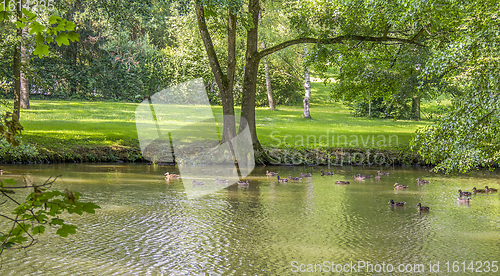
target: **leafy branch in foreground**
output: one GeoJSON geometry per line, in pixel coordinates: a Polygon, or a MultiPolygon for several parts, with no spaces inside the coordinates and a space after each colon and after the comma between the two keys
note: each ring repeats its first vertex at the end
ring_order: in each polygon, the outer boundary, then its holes
{"type": "Polygon", "coordinates": [[[67,223],[58,216],[64,212],[71,214],[75,213],[81,216],[84,212],[94,214],[96,209],[101,207],[91,202],[85,203],[78,200],[81,194],[67,189],[63,192],[59,191],[48,191],[59,176],[53,178],[51,177],[44,183],[40,185],[29,184],[26,178],[24,178],[25,186],[14,186],[18,183],[13,179],[0,180],[0,191],[1,195],[5,200],[0,203],[0,205],[9,202],[14,203],[16,206],[9,216],[0,211],[0,218],[8,221],[10,226],[5,229],[0,229],[0,256],[5,248],[26,248],[37,242],[33,235],[42,234],[45,232],[46,225],[57,228],[56,234],[62,237],[66,237],[70,234],[76,234],[76,226],[67,223]],[[18,189],[32,189],[33,191],[21,202],[15,199],[14,195],[18,189]],[[6,185],[12,186],[7,188],[6,185]]]}

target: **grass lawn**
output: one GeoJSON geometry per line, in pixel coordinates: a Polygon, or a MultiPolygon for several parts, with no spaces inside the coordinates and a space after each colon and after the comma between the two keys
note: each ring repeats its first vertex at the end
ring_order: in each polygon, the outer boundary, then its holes
{"type": "MultiPolygon", "coordinates": [[[[256,110],[258,134],[260,140],[264,147],[274,147],[285,148],[289,147],[308,148],[340,147],[355,148],[390,148],[398,145],[407,145],[409,140],[416,129],[431,124],[430,120],[414,121],[396,121],[384,119],[371,119],[352,117],[347,108],[338,103],[328,103],[328,89],[321,83],[313,83],[311,109],[312,120],[302,118],[303,106],[278,106],[276,111],[271,111],[261,106],[256,110]],[[328,144],[326,136],[328,132],[328,144]]],[[[22,140],[50,153],[61,153],[66,154],[77,151],[80,155],[90,148],[106,147],[112,149],[127,148],[139,149],[137,134],[135,120],[135,110],[138,104],[117,102],[95,102],[51,101],[33,100],[31,104],[31,110],[22,110],[21,119],[24,130],[22,140]]],[[[222,114],[222,108],[214,105],[213,110],[215,116],[222,114]]],[[[428,105],[430,113],[437,107],[432,102],[428,105]]],[[[421,109],[426,110],[425,103],[421,109]]]]}

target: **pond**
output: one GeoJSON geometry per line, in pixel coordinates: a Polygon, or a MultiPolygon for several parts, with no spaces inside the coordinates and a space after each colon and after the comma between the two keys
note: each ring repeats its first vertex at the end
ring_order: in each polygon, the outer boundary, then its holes
{"type": "Polygon", "coordinates": [[[248,189],[234,185],[200,197],[187,199],[181,179],[165,182],[163,174],[168,171],[176,173],[175,167],[134,164],[65,164],[58,165],[4,166],[4,179],[11,177],[19,179],[22,173],[29,173],[35,183],[43,182],[50,176],[63,175],[53,188],[61,189],[68,188],[83,194],[81,201],[93,201],[102,207],[95,215],[86,214],[82,217],[71,215],[62,216],[69,222],[78,226],[77,233],[66,238],[60,238],[50,233],[39,236],[39,242],[27,250],[6,250],[1,257],[0,275],[191,275],[195,274],[216,275],[287,275],[310,271],[326,273],[333,271],[361,275],[405,275],[419,272],[424,275],[449,275],[454,271],[463,275],[473,275],[483,270],[483,275],[497,275],[500,258],[500,197],[498,193],[474,195],[469,205],[457,203],[458,189],[469,191],[486,186],[500,188],[500,173],[481,171],[470,176],[457,178],[430,173],[427,168],[325,167],[257,167],[247,179],[251,180],[248,189]],[[284,177],[301,173],[312,173],[312,178],[303,178],[300,182],[278,183],[275,177],[266,177],[265,170],[276,171],[284,177]],[[353,181],[352,175],[358,173],[375,175],[378,169],[391,173],[380,180],[353,181]],[[407,202],[405,207],[392,207],[387,203],[391,200],[407,202]],[[417,203],[430,207],[430,212],[417,212],[417,203]],[[394,182],[410,186],[403,190],[394,190],[394,182]],[[430,180],[429,184],[417,185],[416,178],[430,180]],[[335,172],[334,176],[321,176],[320,170],[335,172]],[[336,180],[348,180],[350,185],[335,185],[336,180]]]}

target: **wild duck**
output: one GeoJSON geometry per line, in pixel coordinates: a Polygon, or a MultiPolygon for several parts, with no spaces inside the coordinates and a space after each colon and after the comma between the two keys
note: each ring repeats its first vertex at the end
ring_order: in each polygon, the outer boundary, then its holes
{"type": "Polygon", "coordinates": [[[377,174],[380,176],[385,176],[390,174],[386,172],[381,172],[380,170],[376,172],[378,173],[377,174]]]}
{"type": "Polygon", "coordinates": [[[376,175],[378,176],[375,176],[375,180],[381,180],[381,176],[380,175],[376,175]]]}
{"type": "Polygon", "coordinates": [[[406,205],[406,202],[393,202],[395,201],[391,199],[389,203],[391,206],[400,207],[400,206],[404,206],[405,203],[406,205]]]}
{"type": "Polygon", "coordinates": [[[397,189],[401,189],[408,188],[408,187],[407,185],[403,185],[396,182],[394,185],[394,188],[397,189]]]}
{"type": "Polygon", "coordinates": [[[476,188],[475,186],[472,190],[474,194],[479,193],[486,193],[488,192],[484,189],[476,189],[476,188]]]}
{"type": "Polygon", "coordinates": [[[290,175],[289,174],[289,179],[295,181],[299,181],[302,179],[299,177],[293,177],[290,175]]]}
{"type": "Polygon", "coordinates": [[[288,179],[286,178],[281,178],[278,176],[277,175],[278,182],[283,182],[281,183],[288,182],[288,179]]]}
{"type": "Polygon", "coordinates": [[[248,187],[249,185],[249,180],[245,180],[247,181],[238,181],[238,186],[241,187],[248,187]]]}
{"type": "Polygon", "coordinates": [[[300,173],[300,177],[312,177],[312,174],[308,173],[304,174],[305,173],[300,173]]]}
{"type": "Polygon", "coordinates": [[[415,179],[417,180],[417,184],[429,184],[430,182],[426,180],[422,180],[424,179],[420,180],[419,178],[415,179]]]}
{"type": "Polygon", "coordinates": [[[430,208],[426,206],[422,206],[421,203],[418,203],[417,205],[418,211],[429,211],[430,209],[430,208]]]}
{"type": "Polygon", "coordinates": [[[347,181],[336,181],[335,184],[346,185],[347,184],[351,184],[347,181]]]}
{"type": "Polygon", "coordinates": [[[460,197],[456,199],[459,201],[457,202],[462,203],[469,203],[470,201],[470,197],[464,198],[466,197],[460,197]]]}
{"type": "Polygon", "coordinates": [[[485,190],[489,193],[493,193],[498,191],[499,190],[492,188],[487,187],[489,186],[485,186],[485,190]]]}
{"type": "Polygon", "coordinates": [[[353,176],[354,180],[359,181],[364,181],[365,179],[365,178],[360,176],[354,175],[353,176]]]}
{"type": "Polygon", "coordinates": [[[269,172],[271,171],[266,170],[266,175],[269,176],[274,176],[279,174],[275,172],[269,172]]]}
{"type": "Polygon", "coordinates": [[[166,179],[176,179],[181,175],[175,174],[171,174],[168,172],[167,172],[164,174],[166,179]]]}
{"type": "Polygon", "coordinates": [[[215,183],[226,183],[229,181],[226,179],[218,179],[218,177],[217,177],[214,179],[215,183]]]}
{"type": "Polygon", "coordinates": [[[471,192],[463,191],[460,189],[458,191],[460,196],[469,196],[473,194],[471,192]]]}
{"type": "Polygon", "coordinates": [[[332,172],[325,172],[321,171],[322,175],[321,173],[321,176],[326,176],[324,175],[330,176],[335,174],[332,172]]]}
{"type": "Polygon", "coordinates": [[[195,186],[204,186],[205,182],[201,181],[192,180],[192,185],[195,186]]]}
{"type": "Polygon", "coordinates": [[[370,178],[373,176],[371,175],[362,175],[358,173],[358,176],[362,177],[366,179],[366,178],[370,178]]]}

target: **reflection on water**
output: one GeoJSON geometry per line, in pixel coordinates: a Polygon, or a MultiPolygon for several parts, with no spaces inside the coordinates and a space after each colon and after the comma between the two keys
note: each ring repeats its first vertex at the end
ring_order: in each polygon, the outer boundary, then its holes
{"type": "MultiPolygon", "coordinates": [[[[204,273],[244,275],[290,275],[301,264],[341,264],[360,261],[391,264],[396,267],[400,264],[424,264],[424,274],[431,275],[428,264],[439,262],[442,275],[447,275],[445,262],[500,261],[500,198],[498,194],[472,196],[471,204],[457,204],[457,191],[487,186],[499,188],[499,175],[491,172],[481,172],[471,177],[453,178],[432,174],[423,169],[400,168],[385,170],[392,174],[379,180],[351,181],[354,173],[375,174],[378,168],[350,168],[282,167],[272,168],[283,176],[298,176],[301,171],[313,173],[312,178],[303,178],[300,182],[278,183],[274,177],[266,177],[264,172],[270,168],[258,168],[250,175],[250,188],[239,188],[235,185],[206,196],[189,201],[183,192],[182,180],[164,181],[163,174],[167,171],[176,172],[175,168],[143,165],[98,165],[72,164],[68,165],[18,166],[5,166],[3,178],[16,177],[28,171],[35,181],[41,182],[51,175],[64,175],[55,188],[67,188],[83,193],[83,200],[93,201],[103,207],[94,215],[86,214],[82,217],[66,214],[65,219],[79,226],[77,234],[63,239],[50,233],[40,236],[38,244],[26,251],[11,250],[3,253],[0,274],[5,275],[189,275],[204,273]],[[387,204],[390,199],[407,202],[406,207],[392,208],[387,204]],[[415,206],[420,202],[431,208],[431,212],[419,214],[415,206]],[[416,177],[431,180],[430,184],[417,186],[416,177]],[[405,190],[393,190],[394,182],[410,186],[405,190]],[[349,180],[351,185],[334,185],[335,180],[349,180]],[[335,171],[335,175],[321,177],[321,170],[335,171]]],[[[362,270],[358,275],[372,275],[377,273],[362,270]]],[[[468,270],[460,270],[461,274],[474,274],[468,270]]]]}

